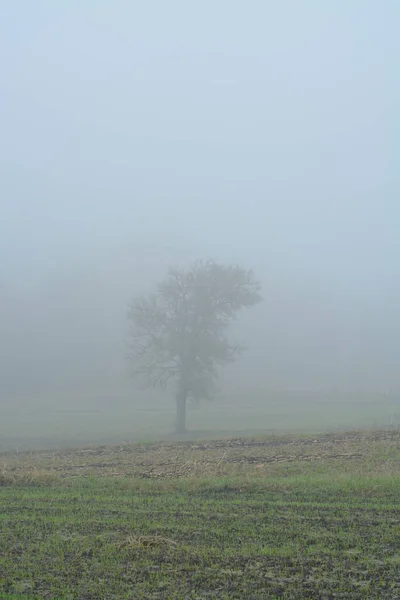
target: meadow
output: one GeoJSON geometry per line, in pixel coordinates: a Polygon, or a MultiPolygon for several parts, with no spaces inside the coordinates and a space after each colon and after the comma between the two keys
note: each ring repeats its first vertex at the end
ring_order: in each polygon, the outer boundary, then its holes
{"type": "MultiPolygon", "coordinates": [[[[0,450],[18,450],[47,447],[57,448],[93,444],[113,444],[129,441],[138,442],[165,439],[176,439],[173,434],[175,414],[173,398],[168,395],[159,397],[150,393],[114,393],[110,391],[94,394],[66,394],[5,398],[0,399],[0,450]]],[[[217,438],[235,435],[255,435],[281,433],[300,433],[317,431],[387,427],[391,425],[400,425],[400,405],[397,399],[373,396],[369,398],[364,395],[345,397],[341,402],[320,394],[313,398],[311,394],[275,393],[254,392],[247,397],[239,393],[231,393],[218,397],[213,401],[188,406],[188,438],[205,437],[217,438]]]]}
{"type": "Polygon", "coordinates": [[[329,432],[317,435],[288,433],[219,439],[131,443],[33,451],[3,451],[0,456],[0,595],[1,599],[52,600],[212,599],[391,599],[400,598],[400,433],[398,429],[329,432]]]}

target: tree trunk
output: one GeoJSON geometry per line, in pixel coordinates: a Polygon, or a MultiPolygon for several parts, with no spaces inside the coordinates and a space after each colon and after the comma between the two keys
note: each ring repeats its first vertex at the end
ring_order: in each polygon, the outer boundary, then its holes
{"type": "Polygon", "coordinates": [[[187,394],[186,390],[179,390],[176,399],[177,403],[176,408],[176,433],[180,434],[186,432],[186,410],[187,394]]]}

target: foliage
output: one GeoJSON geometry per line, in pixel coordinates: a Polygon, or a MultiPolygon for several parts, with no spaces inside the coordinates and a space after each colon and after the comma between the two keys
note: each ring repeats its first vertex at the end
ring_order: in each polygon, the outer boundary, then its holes
{"type": "Polygon", "coordinates": [[[251,271],[237,266],[224,266],[211,261],[198,261],[188,269],[171,269],[166,278],[151,295],[136,297],[129,307],[130,334],[129,355],[134,376],[138,377],[145,386],[166,386],[170,380],[178,381],[178,391],[185,400],[190,395],[196,399],[210,397],[217,379],[219,368],[234,360],[242,350],[241,345],[230,342],[227,336],[228,327],[242,308],[253,306],[260,301],[260,285],[251,271]]]}

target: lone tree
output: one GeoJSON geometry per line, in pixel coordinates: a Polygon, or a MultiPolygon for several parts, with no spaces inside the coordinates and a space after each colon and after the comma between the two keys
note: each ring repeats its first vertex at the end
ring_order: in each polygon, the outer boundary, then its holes
{"type": "Polygon", "coordinates": [[[198,261],[188,269],[171,269],[163,282],[159,284],[154,294],[134,298],[128,309],[128,317],[130,324],[129,358],[131,362],[133,375],[141,380],[145,387],[164,387],[173,379],[176,384],[176,432],[181,433],[186,431],[186,406],[189,396],[195,400],[210,398],[218,376],[218,368],[235,360],[242,350],[241,346],[228,342],[227,329],[242,308],[252,306],[261,301],[259,282],[255,279],[252,271],[236,266],[224,266],[211,261],[198,261]]]}

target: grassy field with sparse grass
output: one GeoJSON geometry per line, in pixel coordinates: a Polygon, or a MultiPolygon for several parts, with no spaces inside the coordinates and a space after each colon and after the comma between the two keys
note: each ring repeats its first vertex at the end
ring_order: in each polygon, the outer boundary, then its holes
{"type": "Polygon", "coordinates": [[[292,435],[165,443],[130,444],[32,452],[3,452],[0,456],[0,598],[32,600],[203,599],[360,599],[392,600],[400,598],[400,433],[397,429],[308,435],[292,435]]]}

